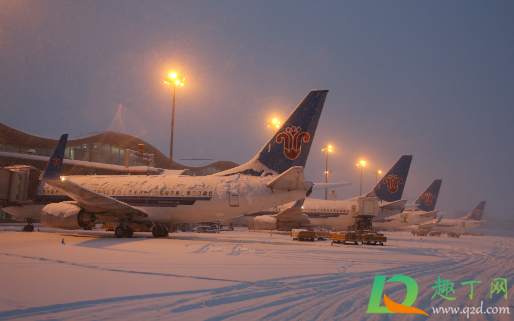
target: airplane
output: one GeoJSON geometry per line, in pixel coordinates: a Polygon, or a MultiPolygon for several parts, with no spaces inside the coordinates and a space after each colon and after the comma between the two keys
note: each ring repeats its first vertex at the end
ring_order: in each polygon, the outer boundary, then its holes
{"type": "Polygon", "coordinates": [[[403,213],[398,214],[384,218],[373,220],[373,228],[384,230],[393,229],[402,229],[408,226],[421,224],[437,217],[439,211],[435,210],[436,203],[438,198],[442,180],[440,179],[435,179],[408,208],[405,209],[403,213]]]}
{"type": "Polygon", "coordinates": [[[401,199],[412,159],[412,155],[403,155],[398,160],[368,194],[346,200],[324,200],[308,198],[304,200],[275,206],[266,210],[250,214],[237,218],[222,220],[222,224],[247,225],[252,230],[272,230],[287,231],[292,229],[305,227],[310,228],[323,227],[335,230],[347,230],[355,224],[357,229],[370,229],[371,218],[392,215],[403,211],[406,201],[401,199]],[[379,202],[388,202],[383,204],[379,202]]]}
{"type": "Polygon", "coordinates": [[[116,175],[112,176],[60,176],[68,134],[62,135],[40,179],[44,183],[39,186],[35,205],[25,205],[25,210],[21,207],[9,207],[2,209],[17,218],[24,218],[41,210],[38,217],[44,226],[61,229],[81,229],[90,225],[96,221],[110,222],[117,225],[114,232],[116,237],[132,237],[135,227],[152,227],[153,237],[167,237],[171,223],[189,223],[210,221],[239,216],[307,197],[307,191],[312,189],[313,183],[305,181],[304,169],[327,94],[329,90],[311,90],[296,108],[278,131],[250,161],[240,166],[208,176],[159,175],[139,176],[116,175]]]}
{"type": "Polygon", "coordinates": [[[475,208],[464,217],[457,219],[440,219],[439,221],[422,224],[418,225],[420,229],[431,230],[435,230],[445,232],[454,232],[468,230],[476,228],[480,226],[485,222],[482,218],[485,207],[486,201],[481,201],[475,208]]]}

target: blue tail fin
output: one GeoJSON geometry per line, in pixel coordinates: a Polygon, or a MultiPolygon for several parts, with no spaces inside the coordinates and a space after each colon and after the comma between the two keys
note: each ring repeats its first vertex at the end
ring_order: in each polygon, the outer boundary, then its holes
{"type": "Polygon", "coordinates": [[[397,201],[401,199],[406,182],[412,159],[412,155],[403,155],[393,166],[377,184],[367,196],[375,196],[384,201],[391,202],[397,201]]]}
{"type": "Polygon", "coordinates": [[[305,167],[306,162],[309,154],[328,90],[311,90],[276,133],[250,162],[240,166],[217,174],[218,175],[224,175],[239,174],[257,176],[261,176],[281,174],[293,166],[298,166],[305,167]]]}
{"type": "Polygon", "coordinates": [[[426,212],[433,211],[435,208],[442,181],[442,179],[435,179],[425,190],[414,202],[414,204],[420,204],[416,207],[419,209],[426,212]]]}
{"type": "Polygon", "coordinates": [[[468,215],[463,218],[463,219],[470,220],[476,220],[478,221],[482,220],[482,216],[485,208],[486,201],[481,201],[468,215]]]}
{"type": "Polygon", "coordinates": [[[66,146],[68,137],[68,134],[63,134],[60,138],[58,143],[54,151],[51,156],[44,172],[40,175],[40,180],[55,180],[60,179],[60,175],[66,146]]]}

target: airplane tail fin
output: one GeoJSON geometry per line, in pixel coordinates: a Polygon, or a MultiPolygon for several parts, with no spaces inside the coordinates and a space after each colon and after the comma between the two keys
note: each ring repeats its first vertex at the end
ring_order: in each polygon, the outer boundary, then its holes
{"type": "Polygon", "coordinates": [[[56,180],[60,179],[61,170],[62,168],[64,155],[68,137],[68,134],[63,134],[60,138],[57,145],[48,162],[46,168],[40,177],[40,180],[56,180]]]}
{"type": "Polygon", "coordinates": [[[429,212],[434,210],[435,208],[442,181],[442,179],[435,179],[425,190],[414,202],[414,204],[420,204],[416,207],[423,211],[429,212]]]}
{"type": "Polygon", "coordinates": [[[479,221],[482,220],[482,216],[485,208],[486,201],[481,201],[469,214],[462,219],[467,220],[475,220],[479,221]]]}
{"type": "Polygon", "coordinates": [[[401,199],[406,182],[412,159],[412,155],[402,155],[399,159],[393,166],[377,184],[366,196],[368,197],[375,196],[384,201],[391,202],[397,201],[401,199]]]}
{"type": "Polygon", "coordinates": [[[224,175],[239,174],[257,176],[278,175],[283,173],[292,167],[305,166],[314,137],[327,94],[329,90],[312,90],[307,95],[273,136],[253,159],[247,163],[235,168],[216,174],[217,175],[224,175]]]}

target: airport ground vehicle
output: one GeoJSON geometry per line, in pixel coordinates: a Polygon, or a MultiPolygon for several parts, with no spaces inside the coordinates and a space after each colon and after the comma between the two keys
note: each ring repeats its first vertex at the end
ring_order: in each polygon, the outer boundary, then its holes
{"type": "Polygon", "coordinates": [[[441,234],[441,232],[437,231],[431,231],[427,234],[430,236],[440,236],[441,234]]]}
{"type": "Polygon", "coordinates": [[[460,234],[456,232],[449,232],[447,233],[448,237],[459,238],[460,236],[460,234]]]}
{"type": "Polygon", "coordinates": [[[313,242],[317,236],[317,233],[314,231],[305,230],[301,229],[292,229],[291,231],[291,235],[293,238],[293,240],[304,241],[311,241],[313,242]]]}
{"type": "Polygon", "coordinates": [[[332,232],[334,233],[330,233],[329,239],[332,240],[332,244],[336,243],[337,244],[346,244],[350,243],[358,246],[358,242],[362,242],[362,234],[358,234],[354,232],[350,232],[342,233],[332,232]]]}
{"type": "Polygon", "coordinates": [[[367,233],[362,235],[362,244],[373,245],[379,245],[383,246],[387,239],[383,234],[377,233],[367,233]]]}
{"type": "Polygon", "coordinates": [[[323,240],[328,239],[330,235],[330,231],[328,230],[317,230],[316,232],[316,236],[318,240],[323,240]]]}
{"type": "Polygon", "coordinates": [[[411,231],[412,236],[413,235],[422,236],[427,236],[428,232],[429,231],[423,230],[415,230],[411,231]]]}

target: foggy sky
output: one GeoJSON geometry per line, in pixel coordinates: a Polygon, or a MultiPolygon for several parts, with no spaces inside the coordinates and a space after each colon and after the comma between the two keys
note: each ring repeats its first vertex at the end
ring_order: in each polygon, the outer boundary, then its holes
{"type": "MultiPolygon", "coordinates": [[[[283,1],[10,1],[0,0],[0,122],[27,133],[57,139],[63,132],[72,136],[106,130],[121,132],[142,138],[168,155],[171,111],[171,90],[162,81],[173,69],[186,78],[185,87],[177,89],[174,158],[203,158],[234,161],[241,164],[252,158],[272,135],[267,123],[274,116],[284,120],[311,89],[330,89],[306,168],[306,179],[316,182],[324,182],[325,155],[320,149],[329,143],[335,147],[329,158],[330,181],[350,181],[353,185],[337,189],[338,200],[356,196],[359,190],[359,170],[355,165],[361,158],[368,162],[363,174],[363,191],[369,191],[375,183],[374,170],[386,171],[403,153],[415,155],[403,197],[413,201],[434,178],[442,178],[443,182],[436,208],[452,218],[454,211],[469,211],[481,200],[487,200],[485,212],[488,216],[512,218],[514,214],[509,203],[514,177],[513,159],[514,83],[514,4],[509,1],[283,1]]],[[[314,196],[321,198],[324,194],[318,191],[314,196]]]]}

